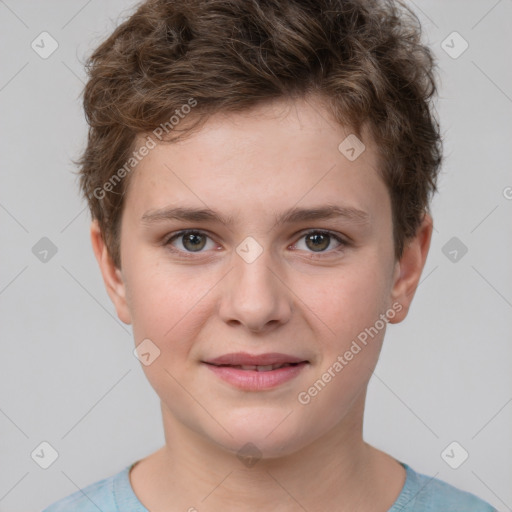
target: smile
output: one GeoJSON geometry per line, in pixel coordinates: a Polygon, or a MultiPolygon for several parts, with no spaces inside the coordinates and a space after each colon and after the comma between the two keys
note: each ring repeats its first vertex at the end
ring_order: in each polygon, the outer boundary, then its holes
{"type": "Polygon", "coordinates": [[[296,357],[283,354],[274,354],[252,355],[240,353],[238,354],[228,354],[212,360],[202,362],[215,376],[237,388],[246,391],[261,391],[275,388],[298,376],[310,362],[296,357]]]}

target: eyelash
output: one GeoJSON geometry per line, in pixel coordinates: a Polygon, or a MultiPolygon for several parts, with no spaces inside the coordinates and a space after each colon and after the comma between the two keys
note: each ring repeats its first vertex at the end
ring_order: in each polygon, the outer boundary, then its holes
{"type": "MultiPolygon", "coordinates": [[[[206,232],[200,230],[188,229],[173,233],[164,240],[163,245],[169,248],[169,250],[180,257],[185,258],[193,258],[202,253],[201,251],[195,253],[193,252],[188,252],[176,249],[171,245],[171,242],[187,234],[197,234],[205,236],[212,239],[206,232]]],[[[341,251],[350,246],[350,242],[343,238],[327,230],[321,230],[317,229],[315,230],[311,230],[304,233],[300,236],[299,240],[309,235],[314,234],[328,235],[336,240],[340,244],[337,248],[330,251],[322,251],[317,253],[311,252],[310,259],[325,258],[324,254],[340,253],[341,251]]]]}

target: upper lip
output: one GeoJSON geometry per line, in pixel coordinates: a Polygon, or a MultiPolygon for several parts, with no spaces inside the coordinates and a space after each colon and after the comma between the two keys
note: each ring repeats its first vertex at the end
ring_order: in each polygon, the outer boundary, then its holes
{"type": "Polygon", "coordinates": [[[298,357],[286,354],[278,353],[267,353],[256,355],[240,352],[238,353],[230,353],[211,359],[206,360],[202,362],[215,365],[250,366],[261,366],[291,363],[296,363],[307,362],[307,361],[298,357]]]}

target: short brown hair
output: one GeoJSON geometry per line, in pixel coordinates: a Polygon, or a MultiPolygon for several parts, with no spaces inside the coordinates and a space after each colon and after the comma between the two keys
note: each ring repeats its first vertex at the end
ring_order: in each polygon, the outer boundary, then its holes
{"type": "Polygon", "coordinates": [[[196,102],[192,114],[197,121],[192,128],[219,112],[241,112],[269,100],[301,97],[311,94],[319,96],[339,123],[349,127],[361,139],[361,125],[366,122],[379,149],[380,171],[391,197],[396,258],[400,257],[407,239],[414,236],[436,188],[437,175],[442,159],[442,142],[432,101],[437,89],[434,75],[436,64],[430,49],[421,42],[421,25],[415,14],[400,0],[147,0],[94,51],[87,62],[88,80],[84,90],[84,108],[89,125],[88,144],[79,161],[80,187],[87,201],[93,218],[98,220],[106,245],[115,264],[120,268],[120,222],[129,178],[126,166],[141,135],[155,130],[159,125],[167,127],[174,112],[192,99],[196,102]]]}

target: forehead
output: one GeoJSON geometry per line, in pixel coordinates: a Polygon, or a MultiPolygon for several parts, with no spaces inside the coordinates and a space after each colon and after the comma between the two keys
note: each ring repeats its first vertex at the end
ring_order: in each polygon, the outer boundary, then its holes
{"type": "Polygon", "coordinates": [[[201,128],[179,142],[157,144],[138,164],[133,174],[125,199],[125,208],[140,218],[147,210],[183,204],[224,210],[228,215],[260,215],[272,208],[274,212],[285,206],[331,203],[375,212],[376,206],[389,207],[387,192],[379,174],[376,148],[365,127],[360,137],[365,149],[349,128],[338,124],[318,100],[310,98],[298,100],[278,100],[241,113],[214,114],[201,128]]]}

